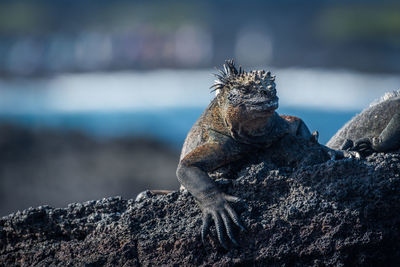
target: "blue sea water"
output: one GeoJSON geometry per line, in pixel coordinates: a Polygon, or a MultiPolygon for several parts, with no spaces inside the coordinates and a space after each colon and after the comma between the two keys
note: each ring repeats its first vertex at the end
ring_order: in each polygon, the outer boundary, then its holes
{"type": "MultiPolygon", "coordinates": [[[[180,147],[183,143],[187,133],[191,127],[203,111],[203,108],[170,108],[151,111],[111,112],[87,112],[65,113],[49,113],[39,114],[35,113],[17,114],[0,114],[0,123],[12,123],[35,129],[48,128],[65,131],[79,131],[98,138],[108,138],[126,136],[137,136],[155,138],[169,144],[175,148],[180,147]]],[[[296,115],[304,120],[311,131],[318,130],[320,134],[320,143],[326,143],[329,139],[343,124],[354,116],[357,111],[330,111],[314,109],[300,108],[281,108],[278,113],[285,114],[296,115]]]]}
{"type": "MultiPolygon", "coordinates": [[[[49,128],[65,131],[80,131],[99,138],[109,138],[123,136],[142,136],[156,138],[175,147],[181,146],[188,131],[214,96],[209,89],[213,82],[212,70],[156,70],[144,72],[130,71],[102,73],[65,74],[53,77],[30,79],[0,79],[0,123],[4,122],[26,126],[32,129],[49,128]]],[[[345,70],[311,69],[291,68],[289,69],[272,69],[275,74],[280,105],[277,113],[297,116],[303,119],[311,131],[318,130],[320,134],[320,143],[326,143],[342,125],[370,103],[387,92],[400,88],[400,76],[385,74],[368,74],[345,70]]]]}

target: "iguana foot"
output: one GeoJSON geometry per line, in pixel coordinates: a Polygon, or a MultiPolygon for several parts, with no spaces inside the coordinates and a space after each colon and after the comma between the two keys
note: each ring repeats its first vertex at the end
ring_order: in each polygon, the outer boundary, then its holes
{"type": "Polygon", "coordinates": [[[370,155],[376,151],[373,149],[373,145],[369,138],[363,138],[361,139],[360,139],[355,142],[353,147],[348,150],[350,151],[354,151],[359,152],[362,157],[366,157],[370,155]]]}
{"type": "Polygon", "coordinates": [[[214,220],[216,230],[218,238],[220,243],[224,249],[228,250],[228,244],[227,244],[224,231],[229,238],[229,239],[235,246],[239,246],[239,245],[234,236],[232,222],[237,226],[243,231],[247,231],[246,230],[241,221],[240,218],[228,202],[238,202],[241,200],[239,198],[232,196],[220,192],[216,192],[213,194],[208,196],[209,199],[205,201],[202,201],[201,205],[203,213],[203,222],[201,232],[201,236],[203,244],[205,244],[205,239],[208,233],[212,220],[214,220]]]}
{"type": "Polygon", "coordinates": [[[340,149],[346,153],[351,155],[355,155],[356,158],[366,157],[376,151],[373,149],[373,145],[371,142],[368,138],[358,139],[355,143],[352,140],[348,139],[345,140],[342,145],[340,149]]]}

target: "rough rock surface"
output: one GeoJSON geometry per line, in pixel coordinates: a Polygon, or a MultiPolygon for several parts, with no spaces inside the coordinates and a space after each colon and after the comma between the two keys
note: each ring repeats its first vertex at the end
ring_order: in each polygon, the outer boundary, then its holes
{"type": "Polygon", "coordinates": [[[249,158],[235,175],[234,180],[219,179],[218,184],[228,193],[241,197],[244,201],[234,205],[248,229],[247,233],[236,233],[242,246],[226,251],[220,247],[213,229],[204,246],[200,239],[201,213],[192,197],[184,191],[161,196],[150,196],[138,202],[116,198],[72,204],[62,210],[49,207],[41,207],[12,214],[0,220],[0,265],[43,266],[92,266],[183,265],[212,265],[225,266],[250,264],[276,266],[332,265],[337,266],[367,266],[371,265],[400,266],[400,153],[374,154],[365,160],[349,159],[330,161],[318,147],[289,139],[265,152],[260,151],[249,158]],[[296,153],[300,156],[298,162],[284,162],[284,153],[296,153]]]}

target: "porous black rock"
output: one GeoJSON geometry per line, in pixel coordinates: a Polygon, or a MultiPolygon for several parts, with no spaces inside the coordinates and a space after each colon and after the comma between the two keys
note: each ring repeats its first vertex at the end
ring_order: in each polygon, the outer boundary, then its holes
{"type": "Polygon", "coordinates": [[[227,251],[220,247],[213,228],[204,246],[200,237],[201,213],[192,196],[184,191],[173,192],[167,195],[150,196],[139,201],[125,200],[118,197],[73,204],[62,210],[44,206],[8,215],[0,220],[0,265],[41,266],[94,266],[205,265],[225,266],[250,264],[276,266],[377,266],[400,266],[400,153],[374,154],[364,160],[353,159],[329,160],[319,146],[288,139],[266,151],[261,151],[247,158],[232,180],[222,179],[216,180],[223,190],[244,200],[234,205],[248,229],[247,233],[236,233],[242,247],[232,247],[227,251]],[[298,153],[298,162],[284,162],[285,153],[298,153]]]}

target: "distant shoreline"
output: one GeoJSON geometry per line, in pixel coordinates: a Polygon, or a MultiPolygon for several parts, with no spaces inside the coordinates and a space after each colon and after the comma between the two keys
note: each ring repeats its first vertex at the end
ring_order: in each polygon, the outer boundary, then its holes
{"type": "MultiPolygon", "coordinates": [[[[13,124],[38,131],[43,130],[50,129],[66,131],[77,131],[98,138],[110,138],[144,136],[159,140],[170,145],[174,148],[180,148],[188,131],[203,111],[203,108],[171,108],[152,111],[122,112],[93,112],[26,114],[0,114],[0,124],[13,124]]],[[[359,111],[330,111],[308,108],[279,108],[277,113],[299,116],[305,121],[311,131],[318,130],[320,133],[320,142],[325,143],[342,126],[359,111]]]]}

